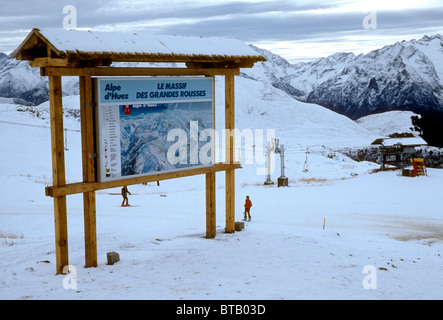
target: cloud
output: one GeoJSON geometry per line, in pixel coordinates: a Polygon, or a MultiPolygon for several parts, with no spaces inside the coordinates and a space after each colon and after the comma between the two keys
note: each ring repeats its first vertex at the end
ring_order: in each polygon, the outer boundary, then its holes
{"type": "MultiPolygon", "coordinates": [[[[248,35],[254,32],[257,27],[261,25],[263,17],[269,27],[274,27],[272,19],[278,19],[279,14],[285,15],[290,13],[329,8],[334,5],[320,2],[312,5],[307,2],[297,2],[285,0],[259,1],[252,2],[248,1],[145,1],[112,0],[108,1],[101,0],[96,1],[75,0],[68,2],[77,8],[77,24],[79,28],[112,31],[145,32],[159,34],[168,34],[210,36],[220,35],[252,40],[260,37],[248,35]],[[273,18],[266,18],[270,14],[273,18]]],[[[56,2],[49,0],[40,0],[38,7],[29,1],[19,0],[15,1],[3,1],[0,13],[0,28],[4,35],[8,33],[17,35],[6,39],[6,35],[0,43],[0,51],[11,51],[21,42],[17,42],[13,48],[9,46],[19,34],[23,39],[32,28],[61,28],[64,16],[63,11],[64,3],[56,2]]],[[[274,30],[267,30],[271,34],[274,30]]]]}
{"type": "Polygon", "coordinates": [[[405,30],[412,31],[418,28],[440,28],[443,32],[443,6],[433,8],[423,8],[394,11],[382,11],[378,13],[378,28],[382,30],[393,30],[399,28],[404,28],[405,30]]]}
{"type": "Polygon", "coordinates": [[[259,2],[241,1],[226,1],[210,2],[206,1],[180,2],[176,5],[164,5],[164,2],[158,2],[140,3],[136,5],[126,6],[126,2],[115,1],[115,5],[106,6],[101,11],[106,14],[105,19],[113,19],[120,17],[128,22],[133,21],[151,21],[167,19],[172,19],[177,20],[184,19],[188,20],[193,18],[197,21],[201,19],[219,19],[223,17],[236,16],[246,16],[276,12],[283,12],[303,11],[317,9],[322,9],[330,7],[331,5],[319,3],[317,4],[299,4],[286,0],[268,0],[259,2]]]}
{"type": "MultiPolygon", "coordinates": [[[[176,23],[163,26],[157,30],[167,34],[188,34],[211,35],[235,37],[248,42],[267,41],[288,41],[306,39],[335,37],[339,34],[347,33],[351,34],[360,33],[365,36],[369,31],[363,28],[363,20],[369,12],[322,13],[292,11],[294,12],[285,12],[261,14],[234,15],[225,17],[216,21],[209,19],[182,23],[178,21],[176,23]]],[[[400,11],[377,11],[377,32],[388,34],[392,32],[407,34],[425,28],[441,28],[443,24],[441,18],[443,14],[443,7],[430,9],[412,9],[400,11]]]]}
{"type": "MultiPolygon", "coordinates": [[[[201,1],[142,1],[114,0],[106,1],[74,0],[69,2],[77,8],[77,23],[79,28],[112,31],[143,32],[154,34],[161,34],[232,37],[251,43],[293,42],[308,43],[324,43],[327,47],[327,41],[336,41],[341,38],[341,43],[345,43],[347,38],[361,39],[360,44],[370,41],[372,46],[377,39],[428,32],[433,33],[443,33],[442,23],[443,5],[430,8],[412,8],[401,10],[377,10],[377,30],[364,30],[362,23],[368,11],[340,10],[354,1],[343,1],[325,0],[318,2],[281,0],[247,1],[219,1],[215,0],[201,1]]],[[[16,0],[18,1],[3,1],[0,13],[0,51],[9,51],[16,48],[32,28],[61,28],[64,15],[62,11],[64,3],[55,3],[50,0],[40,0],[38,6],[32,5],[30,1],[16,0]]]]}
{"type": "MultiPolygon", "coordinates": [[[[204,21],[221,21],[241,19],[258,16],[273,15],[327,8],[332,5],[319,3],[315,4],[298,4],[288,0],[249,2],[251,1],[222,1],[214,2],[196,1],[190,2],[182,1],[178,2],[164,1],[126,1],[122,0],[106,1],[93,1],[75,0],[69,2],[77,8],[78,26],[84,28],[95,28],[126,25],[145,26],[148,32],[150,24],[156,26],[165,21],[165,25],[180,25],[190,23],[197,26],[204,21]]],[[[0,13],[0,30],[32,29],[34,27],[46,28],[51,27],[62,27],[63,11],[64,3],[59,3],[55,5],[53,1],[45,0],[39,1],[39,6],[31,5],[29,1],[18,0],[5,2],[0,13]]],[[[192,30],[193,35],[199,30],[192,30]]],[[[158,26],[155,30],[161,30],[158,26]]]]}

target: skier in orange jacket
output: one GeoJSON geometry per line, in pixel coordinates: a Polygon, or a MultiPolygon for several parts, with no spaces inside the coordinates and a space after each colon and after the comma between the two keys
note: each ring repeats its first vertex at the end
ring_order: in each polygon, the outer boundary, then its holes
{"type": "Polygon", "coordinates": [[[123,201],[121,205],[122,207],[129,206],[127,194],[131,194],[132,195],[129,191],[127,187],[128,186],[124,186],[123,188],[122,186],[121,192],[123,199],[123,201]]]}
{"type": "Polygon", "coordinates": [[[246,196],[245,205],[244,204],[245,209],[243,222],[244,221],[251,221],[250,208],[252,207],[252,203],[248,196],[246,196]],[[247,219],[247,214],[249,218],[249,220],[247,220],[247,219]]]}

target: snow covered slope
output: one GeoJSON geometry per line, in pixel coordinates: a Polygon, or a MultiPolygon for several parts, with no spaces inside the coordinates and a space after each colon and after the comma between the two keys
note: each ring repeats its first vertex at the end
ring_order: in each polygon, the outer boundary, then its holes
{"type": "MultiPolygon", "coordinates": [[[[352,147],[369,145],[374,134],[347,117],[315,104],[304,103],[296,100],[285,92],[263,82],[240,78],[236,82],[236,118],[239,129],[249,128],[276,129],[276,138],[280,138],[283,144],[286,139],[291,145],[295,141],[301,146],[321,144],[332,148],[345,146],[352,147]]],[[[219,95],[224,91],[218,90],[219,95]]],[[[224,98],[219,96],[217,101],[224,98]]],[[[223,118],[219,115],[216,119],[223,118]]]]}
{"type": "Polygon", "coordinates": [[[380,137],[387,137],[391,134],[396,133],[411,133],[417,136],[417,132],[414,131],[411,117],[418,115],[414,113],[409,111],[390,111],[388,112],[366,116],[359,119],[356,122],[367,129],[373,132],[379,132],[380,137]]]}
{"type": "MultiPolygon", "coordinates": [[[[334,151],[331,146],[348,146],[369,143],[381,133],[319,106],[296,101],[270,84],[240,78],[236,82],[236,118],[239,129],[275,129],[277,138],[288,147],[286,174],[290,180],[289,188],[263,187],[264,177],[256,174],[260,163],[244,165],[236,174],[236,221],[243,219],[242,208],[246,194],[252,199],[252,222],[247,222],[244,231],[225,235],[224,173],[217,173],[217,237],[212,240],[205,239],[205,198],[204,175],[160,182],[160,187],[155,184],[129,186],[131,207],[122,208],[119,188],[97,192],[97,224],[98,268],[84,268],[84,232],[82,195],[68,196],[69,261],[77,276],[74,288],[64,275],[55,276],[53,199],[44,196],[44,187],[51,184],[50,134],[47,102],[37,107],[26,107],[9,104],[0,105],[0,192],[2,199],[0,220],[0,299],[173,299],[227,299],[234,300],[253,299],[443,299],[441,285],[443,281],[441,269],[443,244],[440,196],[443,177],[441,170],[428,170],[428,176],[414,179],[398,176],[396,172],[368,173],[379,166],[372,163],[354,161],[334,151]],[[119,252],[121,261],[111,266],[106,264],[106,252],[119,252]],[[369,275],[378,282],[368,283],[369,275]]],[[[81,181],[81,153],[78,114],[79,96],[64,97],[66,140],[67,183],[81,181]]],[[[223,81],[216,79],[216,115],[217,129],[223,127],[223,81]]],[[[279,174],[277,169],[272,176],[274,180],[279,174]]]]}

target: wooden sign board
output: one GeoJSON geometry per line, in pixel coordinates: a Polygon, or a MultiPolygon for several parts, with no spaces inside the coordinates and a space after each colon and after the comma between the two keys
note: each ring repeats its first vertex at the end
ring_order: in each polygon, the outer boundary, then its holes
{"type": "Polygon", "coordinates": [[[112,78],[95,78],[96,121],[97,165],[97,181],[101,182],[193,169],[214,165],[214,127],[213,77],[114,77],[112,78]]]}
{"type": "MultiPolygon", "coordinates": [[[[175,98],[176,93],[160,93],[168,91],[178,92],[179,97],[192,104],[203,98],[209,98],[204,108],[208,113],[212,106],[212,126],[209,120],[198,121],[197,134],[214,127],[214,76],[225,76],[225,128],[227,133],[235,129],[235,76],[240,74],[240,68],[252,68],[255,63],[267,60],[244,43],[238,40],[215,38],[168,36],[160,37],[133,33],[129,34],[67,30],[41,30],[34,28],[12,55],[16,59],[29,61],[31,67],[39,67],[41,75],[49,77],[51,127],[52,169],[53,185],[46,187],[46,195],[54,198],[55,249],[57,274],[68,272],[68,237],[66,196],[83,192],[85,244],[85,267],[97,267],[96,204],[95,191],[121,186],[202,174],[206,175],[206,238],[214,238],[216,234],[215,172],[225,171],[226,221],[225,233],[235,232],[235,170],[241,167],[234,162],[234,137],[228,134],[226,138],[225,163],[204,165],[198,161],[190,166],[194,153],[186,151],[187,166],[157,171],[155,166],[149,169],[144,168],[127,174],[120,169],[120,176],[106,178],[106,151],[111,156],[111,145],[104,144],[103,137],[109,136],[111,122],[106,122],[105,115],[92,107],[101,105],[101,95],[97,96],[98,85],[93,77],[110,76],[108,91],[103,93],[122,101],[111,103],[116,106],[115,125],[122,111],[124,115],[126,106],[142,105],[184,103],[183,101],[161,101],[166,98],[175,98]],[[62,76],[79,76],[83,182],[66,184],[64,151],[62,81],[62,76]],[[118,90],[119,77],[133,77],[131,81],[135,81],[137,77],[151,77],[155,76],[166,77],[182,76],[187,78],[174,79],[170,82],[163,80],[154,84],[155,90],[139,90],[134,100],[124,101],[122,87],[118,90]],[[158,62],[185,63],[186,68],[140,67],[110,67],[113,62],[158,62]],[[211,83],[207,89],[186,90],[194,85],[191,75],[211,83]],[[96,132],[109,129],[108,133],[96,132]]],[[[192,126],[190,124],[186,139],[191,147],[192,126]]],[[[125,156],[120,145],[120,151],[113,154],[122,160],[125,156]]],[[[120,121],[120,137],[115,142],[124,140],[120,121]]],[[[157,149],[149,154],[160,156],[161,152],[157,149]]],[[[181,158],[179,142],[176,157],[181,158]]],[[[193,147],[201,151],[200,145],[193,143],[193,147]]],[[[141,147],[150,150],[149,142],[141,147]]],[[[164,132],[157,128],[156,134],[164,132]]],[[[142,137],[153,136],[144,133],[142,137]]],[[[164,145],[170,151],[172,146],[164,145]]],[[[174,121],[171,126],[178,125],[174,121]]]]}

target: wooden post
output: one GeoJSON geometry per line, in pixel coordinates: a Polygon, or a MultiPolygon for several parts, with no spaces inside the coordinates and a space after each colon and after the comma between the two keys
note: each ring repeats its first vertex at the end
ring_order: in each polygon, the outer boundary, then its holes
{"type": "MultiPolygon", "coordinates": [[[[52,163],[53,186],[63,186],[66,184],[65,173],[64,145],[63,122],[62,87],[61,76],[49,76],[49,83],[50,111],[51,135],[52,163]]],[[[69,271],[64,269],[65,266],[69,265],[68,248],[67,217],[66,196],[54,197],[54,212],[55,234],[56,260],[56,273],[61,274],[69,271]]]]}
{"type": "MultiPolygon", "coordinates": [[[[234,164],[234,155],[235,141],[234,137],[235,121],[235,88],[234,75],[225,75],[225,125],[226,133],[225,138],[226,150],[226,162],[230,164],[234,164]]],[[[226,222],[225,233],[231,233],[235,232],[235,170],[229,169],[231,170],[226,170],[226,222]]]]}
{"type": "MultiPolygon", "coordinates": [[[[94,109],[92,106],[92,80],[90,76],[82,76],[79,78],[80,88],[80,103],[82,143],[82,156],[83,182],[95,182],[95,159],[94,155],[95,150],[94,145],[94,127],[93,123],[94,115],[94,109]]],[[[83,193],[84,213],[85,252],[85,267],[97,267],[97,252],[96,229],[96,202],[95,191],[92,191],[83,193]]]]}
{"type": "Polygon", "coordinates": [[[212,171],[213,172],[206,173],[206,238],[215,238],[216,234],[216,201],[215,203],[216,195],[216,186],[215,182],[216,172],[212,171]]]}
{"type": "MultiPolygon", "coordinates": [[[[216,171],[214,166],[214,170],[206,173],[206,231],[206,238],[210,239],[215,238],[216,234],[216,175],[216,171]]],[[[213,79],[212,87],[213,97],[213,102],[215,106],[215,79],[213,79]]],[[[212,153],[213,151],[212,157],[214,163],[215,160],[215,141],[212,141],[213,146],[212,153]]],[[[213,124],[215,129],[215,112],[213,112],[213,124]]]]}

